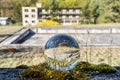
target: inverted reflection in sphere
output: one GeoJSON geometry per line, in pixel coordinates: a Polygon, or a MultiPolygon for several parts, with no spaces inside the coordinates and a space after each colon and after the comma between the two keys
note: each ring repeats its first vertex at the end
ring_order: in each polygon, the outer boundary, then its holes
{"type": "Polygon", "coordinates": [[[50,38],[47,42],[45,46],[45,50],[44,54],[47,64],[51,67],[56,70],[69,70],[75,67],[75,66],[78,62],[80,57],[79,52],[79,46],[77,42],[73,37],[63,34],[58,34],[50,38]]]}

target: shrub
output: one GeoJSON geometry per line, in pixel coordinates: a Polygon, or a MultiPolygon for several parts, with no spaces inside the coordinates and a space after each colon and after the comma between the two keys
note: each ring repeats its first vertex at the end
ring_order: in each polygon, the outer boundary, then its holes
{"type": "Polygon", "coordinates": [[[56,21],[51,20],[47,20],[43,22],[38,22],[38,24],[36,25],[41,26],[49,26],[56,25],[60,25],[60,23],[56,21]]]}
{"type": "Polygon", "coordinates": [[[75,23],[72,23],[72,26],[77,26],[79,24],[75,23]]]}

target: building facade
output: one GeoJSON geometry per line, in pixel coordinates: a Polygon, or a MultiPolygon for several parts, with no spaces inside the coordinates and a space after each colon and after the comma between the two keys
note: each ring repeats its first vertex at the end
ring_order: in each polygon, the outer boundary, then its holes
{"type": "Polygon", "coordinates": [[[10,24],[10,18],[8,17],[0,17],[0,25],[6,25],[10,24]]]}
{"type": "MultiPolygon", "coordinates": [[[[42,8],[42,4],[40,3],[36,3],[36,7],[22,7],[22,18],[23,26],[30,26],[28,25],[33,26],[37,25],[38,22],[41,22],[48,18],[50,18],[51,14],[50,16],[50,10],[46,8],[42,8]]],[[[61,23],[64,25],[72,25],[73,23],[78,24],[80,23],[80,16],[81,12],[80,8],[60,8],[56,9],[57,11],[56,19],[61,20],[61,23]]]]}

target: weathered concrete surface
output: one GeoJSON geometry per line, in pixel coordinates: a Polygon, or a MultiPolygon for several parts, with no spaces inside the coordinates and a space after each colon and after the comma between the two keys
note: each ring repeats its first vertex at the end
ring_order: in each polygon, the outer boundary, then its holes
{"type": "Polygon", "coordinates": [[[31,29],[25,28],[17,32],[2,42],[1,44],[2,48],[4,46],[40,46],[44,47],[45,44],[49,38],[56,34],[67,34],[73,36],[78,42],[81,47],[87,47],[91,46],[100,47],[105,47],[114,46],[119,47],[120,45],[120,28],[117,28],[113,27],[115,28],[29,28],[31,29]],[[36,33],[28,38],[28,35],[32,32],[34,33],[36,33]],[[21,43],[17,43],[20,41],[21,41],[21,43]]]}
{"type": "Polygon", "coordinates": [[[0,45],[3,46],[8,45],[17,41],[23,38],[29,34],[30,33],[30,29],[26,28],[24,28],[20,30],[9,37],[2,42],[1,43],[0,45]]]}
{"type": "Polygon", "coordinates": [[[88,33],[90,34],[95,33],[93,34],[97,33],[95,34],[102,33],[109,33],[107,34],[112,33],[120,33],[120,28],[114,28],[116,27],[110,28],[104,28],[100,27],[102,28],[30,28],[36,33],[55,33],[53,34],[60,33],[75,33],[84,34],[88,34],[88,33]]]}
{"type": "MultiPolygon", "coordinates": [[[[120,40],[120,34],[67,34],[74,37],[78,42],[81,47],[90,46],[106,47],[112,46],[116,46],[116,47],[120,46],[120,42],[119,44],[120,40]]],[[[23,45],[36,46],[44,46],[46,42],[47,42],[49,38],[55,35],[56,34],[36,34],[34,35],[29,39],[22,43],[23,45]]]]}

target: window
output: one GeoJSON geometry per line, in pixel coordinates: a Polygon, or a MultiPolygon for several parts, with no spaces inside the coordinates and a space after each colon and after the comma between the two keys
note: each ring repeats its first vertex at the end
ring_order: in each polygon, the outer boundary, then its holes
{"type": "Polygon", "coordinates": [[[33,12],[35,12],[35,9],[30,10],[33,12]]]}
{"type": "Polygon", "coordinates": [[[28,23],[27,19],[25,22],[26,23],[28,23]]]}
{"type": "Polygon", "coordinates": [[[70,23],[70,21],[65,21],[65,23],[70,23]]]}
{"type": "Polygon", "coordinates": [[[75,12],[75,9],[73,9],[73,12],[75,12]]]}
{"type": "Polygon", "coordinates": [[[32,21],[32,23],[35,23],[35,21],[32,21]]]}
{"type": "Polygon", "coordinates": [[[72,23],[76,23],[78,21],[72,21],[72,23]]]}
{"type": "Polygon", "coordinates": [[[69,18],[69,15],[66,15],[67,18],[69,18]]]}
{"type": "Polygon", "coordinates": [[[25,15],[26,18],[30,16],[26,15],[25,15]]]}
{"type": "Polygon", "coordinates": [[[25,12],[28,12],[28,9],[25,9],[25,12]]]}
{"type": "Polygon", "coordinates": [[[35,18],[35,15],[30,16],[33,18],[35,18]]]}

